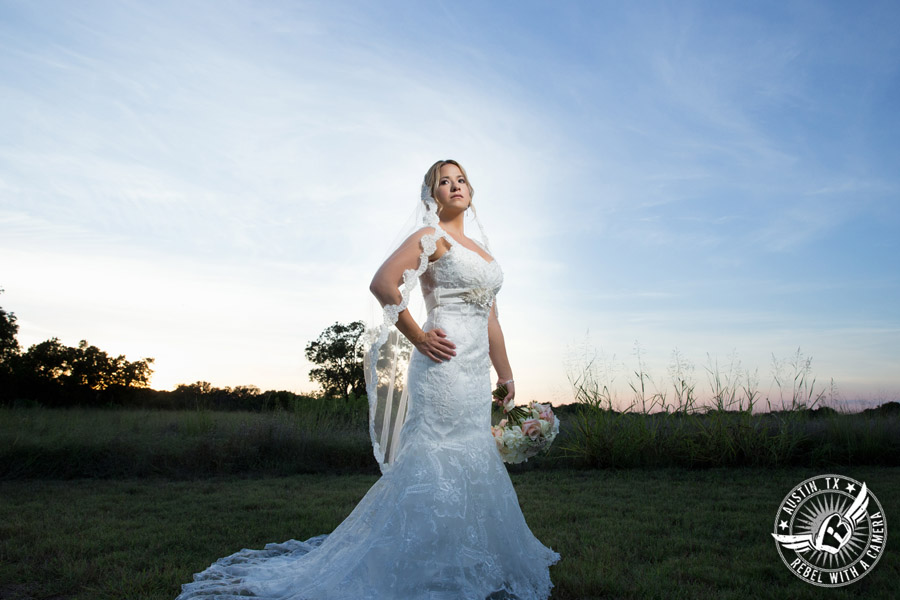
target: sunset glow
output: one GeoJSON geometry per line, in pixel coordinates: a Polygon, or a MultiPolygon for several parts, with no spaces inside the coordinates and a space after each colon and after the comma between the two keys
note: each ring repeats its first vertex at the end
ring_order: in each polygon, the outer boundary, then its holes
{"type": "Polygon", "coordinates": [[[568,374],[595,353],[611,368],[623,399],[636,366],[635,343],[654,378],[665,384],[675,348],[694,364],[698,390],[707,390],[705,366],[736,354],[745,370],[758,370],[761,392],[772,394],[771,364],[803,350],[821,386],[833,378],[842,399],[872,402],[900,399],[900,115],[900,7],[893,2],[623,3],[508,3],[330,2],[59,2],[4,2],[0,7],[0,269],[0,306],[18,315],[22,347],[56,336],[71,346],[83,338],[113,354],[156,358],[152,386],[160,390],[203,379],[217,386],[255,385],[263,389],[313,390],[302,349],[331,323],[373,319],[369,282],[414,210],[425,169],[440,157],[460,160],[472,179],[475,203],[505,277],[497,302],[521,401],[571,402],[568,374]]]}

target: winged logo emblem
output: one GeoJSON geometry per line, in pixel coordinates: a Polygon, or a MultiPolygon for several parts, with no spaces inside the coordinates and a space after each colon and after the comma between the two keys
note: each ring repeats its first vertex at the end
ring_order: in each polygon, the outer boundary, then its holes
{"type": "Polygon", "coordinates": [[[851,538],[858,523],[866,518],[866,510],[869,501],[867,488],[864,482],[857,496],[852,503],[843,514],[836,512],[829,514],[820,524],[817,531],[799,535],[787,535],[771,534],[783,547],[801,553],[806,552],[812,549],[828,553],[833,555],[838,554],[851,538]]]}

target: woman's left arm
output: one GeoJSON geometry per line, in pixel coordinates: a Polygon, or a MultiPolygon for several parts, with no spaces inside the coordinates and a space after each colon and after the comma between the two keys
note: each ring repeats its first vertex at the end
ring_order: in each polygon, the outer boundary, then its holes
{"type": "MultiPolygon", "coordinates": [[[[504,337],[496,312],[496,300],[494,298],[488,318],[489,357],[498,375],[498,385],[513,379],[513,375],[509,362],[506,350],[504,337]]],[[[496,400],[500,405],[505,400],[515,397],[515,386],[513,382],[506,384],[508,393],[504,399],[496,400]]]]}

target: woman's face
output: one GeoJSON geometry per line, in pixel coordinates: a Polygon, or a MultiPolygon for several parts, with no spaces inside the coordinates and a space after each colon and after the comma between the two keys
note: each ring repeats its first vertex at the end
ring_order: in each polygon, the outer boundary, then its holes
{"type": "Polygon", "coordinates": [[[448,164],[441,167],[437,187],[434,196],[442,211],[452,208],[462,211],[469,207],[471,200],[469,189],[464,176],[459,168],[456,165],[448,164]]]}

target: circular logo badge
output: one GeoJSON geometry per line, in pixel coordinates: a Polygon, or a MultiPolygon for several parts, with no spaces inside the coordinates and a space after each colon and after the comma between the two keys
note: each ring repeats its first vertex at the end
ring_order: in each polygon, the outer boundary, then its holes
{"type": "Polygon", "coordinates": [[[777,549],[785,565],[798,577],[809,583],[823,587],[838,587],[850,584],[869,573],[883,554],[887,535],[886,522],[880,503],[865,484],[841,475],[821,475],[803,481],[787,494],[777,512],[772,535],[775,540],[777,549]]]}

